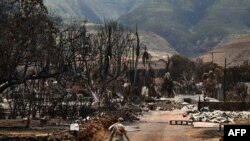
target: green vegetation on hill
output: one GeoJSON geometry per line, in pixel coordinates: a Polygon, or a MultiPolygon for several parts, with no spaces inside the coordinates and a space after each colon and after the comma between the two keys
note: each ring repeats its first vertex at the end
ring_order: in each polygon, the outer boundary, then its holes
{"type": "Polygon", "coordinates": [[[148,1],[136,9],[127,14],[122,16],[119,20],[123,23],[128,25],[132,25],[138,23],[139,27],[148,30],[153,31],[166,38],[170,43],[174,47],[181,53],[188,55],[192,55],[204,52],[209,50],[216,46],[221,40],[229,35],[233,34],[237,34],[248,33],[250,20],[249,16],[250,8],[250,0],[201,0],[155,0],[153,1],[148,1]]]}
{"type": "Polygon", "coordinates": [[[191,56],[206,52],[217,46],[221,41],[233,35],[244,34],[249,34],[250,28],[250,20],[249,16],[250,10],[250,0],[45,0],[45,4],[57,15],[59,15],[64,19],[72,19],[83,20],[87,19],[88,21],[100,23],[103,19],[119,19],[120,22],[129,26],[134,27],[137,22],[139,29],[153,32],[163,37],[180,53],[191,56]]]}

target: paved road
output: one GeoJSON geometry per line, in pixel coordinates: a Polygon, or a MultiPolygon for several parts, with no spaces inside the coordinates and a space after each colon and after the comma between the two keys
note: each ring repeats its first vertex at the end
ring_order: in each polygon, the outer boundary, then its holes
{"type": "Polygon", "coordinates": [[[217,131],[213,131],[207,135],[203,135],[203,132],[205,132],[205,130],[212,130],[210,129],[198,128],[194,128],[190,125],[169,125],[169,121],[174,119],[179,120],[184,120],[188,119],[182,117],[182,112],[156,111],[148,113],[145,116],[141,117],[141,122],[140,122],[133,124],[134,127],[138,126],[140,130],[141,131],[128,132],[128,136],[129,136],[131,141],[219,141],[218,136],[217,138],[212,135],[213,134],[219,132],[217,131]]]}

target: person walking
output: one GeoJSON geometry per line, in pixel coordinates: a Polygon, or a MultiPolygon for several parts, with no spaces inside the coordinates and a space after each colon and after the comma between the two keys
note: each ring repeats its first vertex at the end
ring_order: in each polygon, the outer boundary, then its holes
{"type": "Polygon", "coordinates": [[[114,141],[124,141],[124,137],[125,137],[127,141],[130,141],[128,137],[126,132],[125,127],[122,123],[123,122],[123,118],[121,117],[119,117],[118,120],[118,122],[114,124],[109,127],[110,135],[108,141],[112,141],[114,139],[115,139],[114,141]]]}

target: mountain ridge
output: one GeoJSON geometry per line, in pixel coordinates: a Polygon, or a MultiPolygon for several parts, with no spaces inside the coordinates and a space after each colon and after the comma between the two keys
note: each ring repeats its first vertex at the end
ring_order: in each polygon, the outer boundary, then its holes
{"type": "Polygon", "coordinates": [[[122,15],[129,12],[130,11],[137,8],[140,4],[141,4],[146,0],[93,0],[52,0],[44,0],[45,5],[52,11],[57,15],[58,15],[64,19],[76,19],[82,21],[87,20],[91,22],[101,22],[106,19],[112,19],[116,20],[117,19],[122,15]]]}
{"type": "Polygon", "coordinates": [[[139,7],[135,10],[127,14],[120,17],[118,20],[127,25],[132,25],[138,22],[140,27],[143,29],[152,31],[167,39],[174,48],[179,52],[185,55],[191,56],[203,53],[208,51],[212,49],[218,45],[223,39],[232,34],[250,34],[250,20],[248,17],[250,10],[250,1],[244,0],[237,1],[233,0],[202,0],[204,1],[196,0],[181,0],[177,1],[173,0],[157,0],[153,1],[148,1],[139,7]]]}
{"type": "Polygon", "coordinates": [[[53,9],[59,9],[58,13],[67,19],[73,17],[79,20],[86,20],[100,23],[105,19],[116,19],[121,23],[134,28],[136,23],[139,29],[152,32],[164,38],[168,42],[180,53],[187,56],[195,56],[211,50],[220,44],[224,40],[233,34],[239,35],[244,34],[250,34],[250,20],[249,16],[250,10],[250,1],[248,0],[191,0],[122,0],[70,0],[72,1],[64,0],[45,0],[45,4],[53,11],[53,9]]]}

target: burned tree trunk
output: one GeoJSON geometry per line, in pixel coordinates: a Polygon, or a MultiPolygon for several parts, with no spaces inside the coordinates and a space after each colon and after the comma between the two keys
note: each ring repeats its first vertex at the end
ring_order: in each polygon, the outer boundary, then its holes
{"type": "Polygon", "coordinates": [[[110,87],[109,89],[111,83],[116,80],[119,76],[124,75],[127,67],[126,64],[128,64],[127,61],[126,56],[126,52],[129,46],[130,41],[129,38],[130,32],[124,26],[112,21],[108,21],[102,26],[100,26],[97,35],[95,35],[94,42],[94,46],[98,48],[97,62],[99,62],[98,67],[99,65],[99,72],[100,80],[96,80],[98,85],[99,85],[100,91],[99,96],[101,97],[99,98],[103,100],[104,107],[108,105],[109,97],[107,91],[112,89],[110,87]]]}
{"type": "Polygon", "coordinates": [[[135,85],[137,78],[137,71],[138,63],[140,52],[140,41],[137,29],[137,25],[136,27],[136,37],[137,43],[136,50],[136,54],[135,67],[134,74],[133,87],[135,85]]]}
{"type": "MultiPolygon", "coordinates": [[[[106,97],[104,95],[105,95],[105,91],[107,86],[107,81],[110,65],[110,59],[112,56],[111,57],[112,53],[111,42],[111,37],[112,31],[111,27],[108,27],[108,43],[107,47],[105,51],[104,60],[104,62],[101,68],[102,68],[101,79],[101,83],[100,98],[102,98],[104,96],[105,99],[105,103],[107,101],[106,97]]],[[[100,104],[100,99],[99,102],[100,104]]]]}

